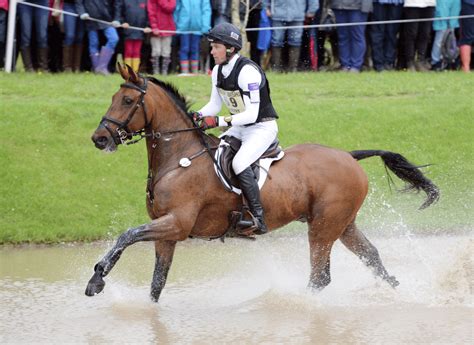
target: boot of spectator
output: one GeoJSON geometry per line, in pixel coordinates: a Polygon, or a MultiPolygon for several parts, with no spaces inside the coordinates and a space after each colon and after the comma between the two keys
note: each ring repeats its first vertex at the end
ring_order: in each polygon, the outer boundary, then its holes
{"type": "Polygon", "coordinates": [[[162,65],[161,74],[164,75],[168,75],[169,66],[171,62],[171,58],[167,57],[163,57],[162,61],[162,65]]]}
{"type": "Polygon", "coordinates": [[[91,54],[90,56],[92,67],[92,71],[95,72],[96,72],[99,64],[99,56],[101,56],[97,53],[95,54],[91,54]]]}
{"type": "Polygon", "coordinates": [[[73,50],[73,46],[63,46],[62,58],[63,66],[63,71],[66,72],[72,72],[72,61],[73,55],[72,57],[73,50]]]}
{"type": "Polygon", "coordinates": [[[298,65],[299,61],[300,53],[300,47],[289,47],[289,62],[288,66],[289,68],[289,72],[297,72],[298,65]]]}
{"type": "Polygon", "coordinates": [[[73,47],[72,56],[72,71],[75,72],[80,72],[81,69],[81,65],[83,48],[82,44],[76,44],[71,47],[73,47]]]}
{"type": "Polygon", "coordinates": [[[132,67],[134,71],[139,72],[140,72],[140,58],[132,58],[132,67]]]}
{"type": "Polygon", "coordinates": [[[155,75],[160,73],[160,68],[159,70],[160,65],[159,62],[160,58],[159,56],[155,56],[151,58],[152,66],[152,73],[155,75]]]}
{"type": "Polygon", "coordinates": [[[1,43],[0,44],[0,68],[4,68],[5,64],[4,60],[5,54],[5,44],[1,43]]]}
{"type": "Polygon", "coordinates": [[[47,72],[49,71],[48,64],[48,48],[46,47],[44,48],[38,48],[38,70],[43,72],[47,72]]]}
{"type": "Polygon", "coordinates": [[[29,47],[25,47],[20,49],[21,54],[24,67],[25,71],[28,72],[32,72],[34,71],[32,62],[31,53],[31,48],[29,47]]]}
{"type": "Polygon", "coordinates": [[[415,65],[415,67],[416,71],[423,72],[431,71],[430,70],[430,66],[429,66],[427,61],[425,60],[419,59],[421,60],[417,60],[414,65],[415,65]]]}
{"type": "Polygon", "coordinates": [[[470,72],[471,52],[472,49],[470,45],[462,45],[458,48],[460,48],[460,53],[461,65],[462,71],[466,72],[470,72]]]}
{"type": "Polygon", "coordinates": [[[416,69],[414,61],[407,61],[407,63],[406,67],[407,71],[412,72],[416,72],[416,69]]]}
{"type": "Polygon", "coordinates": [[[108,65],[115,51],[105,46],[103,46],[100,51],[96,73],[104,75],[109,75],[110,73],[108,69],[108,65]]]}
{"type": "Polygon", "coordinates": [[[181,73],[184,74],[189,74],[189,60],[181,60],[180,63],[181,73]]]}
{"type": "Polygon", "coordinates": [[[272,70],[276,72],[282,72],[283,67],[282,64],[282,48],[278,47],[273,47],[271,48],[272,58],[271,56],[272,62],[272,70]]]}
{"type": "Polygon", "coordinates": [[[191,69],[191,73],[194,74],[198,74],[199,72],[199,61],[197,60],[192,60],[190,61],[191,69]]]}

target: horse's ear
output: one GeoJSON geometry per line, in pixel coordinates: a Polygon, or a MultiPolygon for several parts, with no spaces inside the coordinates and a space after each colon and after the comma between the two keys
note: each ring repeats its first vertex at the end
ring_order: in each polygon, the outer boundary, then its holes
{"type": "Polygon", "coordinates": [[[139,82],[139,78],[138,76],[131,66],[127,65],[126,65],[128,72],[129,76],[129,80],[134,83],[137,84],[139,82]]]}
{"type": "Polygon", "coordinates": [[[130,76],[127,70],[123,67],[122,66],[118,61],[117,63],[117,68],[123,79],[126,81],[130,78],[130,76]]]}

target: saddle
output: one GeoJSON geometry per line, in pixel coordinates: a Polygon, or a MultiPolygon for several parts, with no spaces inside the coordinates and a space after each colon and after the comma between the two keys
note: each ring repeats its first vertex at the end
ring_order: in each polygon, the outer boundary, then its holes
{"type": "MultiPolygon", "coordinates": [[[[216,173],[227,190],[231,191],[237,194],[241,194],[241,192],[238,180],[232,168],[232,161],[235,155],[241,146],[241,141],[235,137],[229,136],[223,136],[216,152],[216,157],[215,169],[216,173]]],[[[253,216],[250,212],[244,201],[240,210],[231,211],[229,214],[229,226],[221,240],[223,241],[225,237],[235,237],[255,240],[253,231],[256,229],[256,222],[253,216]]],[[[268,171],[272,162],[280,160],[284,156],[284,152],[279,145],[278,139],[275,140],[259,159],[250,166],[254,172],[260,189],[261,189],[268,175],[268,171]]]]}
{"type": "MultiPolygon", "coordinates": [[[[237,178],[232,167],[232,161],[242,144],[240,140],[231,136],[223,136],[215,155],[217,166],[215,166],[216,173],[227,190],[240,194],[241,194],[237,178]]],[[[280,160],[284,156],[284,152],[279,145],[279,140],[275,138],[275,140],[256,162],[254,162],[251,166],[259,185],[260,190],[267,177],[269,168],[272,162],[280,160]]]]}

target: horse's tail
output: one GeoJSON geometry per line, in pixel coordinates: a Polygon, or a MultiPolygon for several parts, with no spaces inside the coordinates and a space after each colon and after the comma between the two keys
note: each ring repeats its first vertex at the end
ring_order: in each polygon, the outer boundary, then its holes
{"type": "Polygon", "coordinates": [[[404,157],[400,154],[388,151],[376,150],[362,150],[358,151],[353,151],[349,152],[355,160],[360,160],[375,156],[380,156],[386,166],[402,180],[408,183],[408,187],[404,191],[413,190],[419,191],[422,190],[427,194],[427,198],[423,204],[421,205],[419,209],[423,209],[431,205],[439,199],[439,189],[435,184],[423,175],[423,173],[418,169],[429,165],[420,166],[416,166],[411,163],[404,157]]]}

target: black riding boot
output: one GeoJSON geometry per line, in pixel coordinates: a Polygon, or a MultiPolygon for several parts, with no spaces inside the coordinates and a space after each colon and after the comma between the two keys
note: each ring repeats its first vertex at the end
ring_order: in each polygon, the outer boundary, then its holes
{"type": "Polygon", "coordinates": [[[250,211],[257,220],[257,229],[253,232],[258,235],[264,234],[268,231],[267,227],[264,221],[264,211],[260,199],[260,193],[257,181],[255,175],[253,171],[249,166],[243,171],[237,175],[239,181],[240,187],[244,196],[247,201],[250,211]]]}

